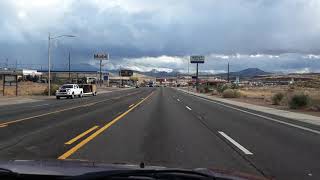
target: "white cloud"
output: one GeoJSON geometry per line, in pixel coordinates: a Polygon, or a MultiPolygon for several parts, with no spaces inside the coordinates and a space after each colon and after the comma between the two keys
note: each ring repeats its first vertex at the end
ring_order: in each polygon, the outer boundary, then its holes
{"type": "Polygon", "coordinates": [[[304,55],[303,58],[306,59],[320,59],[320,55],[308,54],[309,55],[304,55]]]}
{"type": "MultiPolygon", "coordinates": [[[[214,54],[206,55],[206,59],[204,64],[200,64],[199,68],[201,72],[219,73],[227,71],[227,64],[230,64],[231,71],[237,71],[242,70],[248,68],[259,68],[265,71],[272,72],[282,72],[289,73],[300,72],[298,73],[307,72],[320,72],[320,61],[312,61],[302,58],[307,55],[292,53],[287,53],[285,54],[274,55],[266,54],[262,54],[258,56],[254,54],[241,54],[230,55],[214,54]]],[[[111,64],[106,66],[109,69],[113,69],[126,68],[139,71],[150,71],[154,69],[161,71],[171,72],[174,71],[184,72],[184,73],[188,72],[188,68],[189,56],[159,56],[157,57],[125,58],[108,62],[111,64]]],[[[194,74],[195,70],[195,64],[189,64],[189,72],[194,74]]]]}
{"type": "Polygon", "coordinates": [[[309,68],[301,68],[303,69],[299,69],[292,71],[295,73],[310,73],[311,72],[309,68]]]}

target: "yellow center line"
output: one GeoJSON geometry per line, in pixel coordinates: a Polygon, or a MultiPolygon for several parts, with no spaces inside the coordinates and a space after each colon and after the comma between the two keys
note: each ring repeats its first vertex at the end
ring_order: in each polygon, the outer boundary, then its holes
{"type": "Polygon", "coordinates": [[[129,109],[125,112],[118,116],[110,122],[105,125],[101,128],[96,131],[96,132],[92,134],[88,137],[69,150],[60,156],[59,155],[58,159],[63,160],[67,158],[77,151],[78,150],[83,146],[92,140],[97,136],[102,133],[102,132],[106,130],[115,123],[125,116],[130,112],[137,107],[146,100],[154,93],[152,92],[145,98],[129,109]]]}
{"type": "Polygon", "coordinates": [[[93,131],[99,127],[100,126],[95,126],[91,128],[84,132],[80,134],[74,138],[65,143],[65,144],[69,145],[75,142],[89,133],[93,131]]]}
{"type": "Polygon", "coordinates": [[[132,104],[128,107],[130,108],[135,105],[133,104],[132,104]]]}
{"type": "Polygon", "coordinates": [[[74,109],[81,107],[84,107],[82,106],[75,106],[77,107],[73,107],[65,109],[55,111],[42,114],[33,116],[20,119],[6,122],[0,124],[0,127],[3,126],[19,122],[35,118],[44,116],[57,113],[60,112],[61,112],[74,109]]]}
{"type": "MultiPolygon", "coordinates": [[[[71,110],[78,108],[91,106],[96,104],[99,103],[112,100],[113,99],[105,99],[107,100],[103,100],[95,102],[82,105],[74,107],[63,109],[55,111],[42,114],[28,117],[20,119],[9,121],[2,123],[0,123],[0,128],[8,126],[10,124],[16,123],[19,122],[28,120],[40,117],[43,117],[44,116],[53,114],[66,111],[71,110]]],[[[118,98],[118,99],[122,97],[126,97],[125,96],[116,97],[118,98]]]]}

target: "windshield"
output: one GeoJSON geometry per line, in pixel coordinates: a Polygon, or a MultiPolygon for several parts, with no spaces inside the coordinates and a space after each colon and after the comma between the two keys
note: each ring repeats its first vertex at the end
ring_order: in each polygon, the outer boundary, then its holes
{"type": "MultiPolygon", "coordinates": [[[[320,179],[320,0],[174,0],[0,0],[0,169],[5,168],[1,162],[32,160],[63,162],[92,162],[103,166],[99,171],[110,170],[109,165],[124,165],[117,168],[132,166],[134,170],[141,169],[140,164],[146,169],[175,168],[182,170],[208,170],[236,175],[243,174],[259,177],[281,179],[320,179]]],[[[57,163],[58,168],[62,168],[65,174],[70,169],[57,163]]]]}
{"type": "Polygon", "coordinates": [[[73,85],[65,85],[61,86],[62,89],[69,88],[73,88],[73,85]]]}

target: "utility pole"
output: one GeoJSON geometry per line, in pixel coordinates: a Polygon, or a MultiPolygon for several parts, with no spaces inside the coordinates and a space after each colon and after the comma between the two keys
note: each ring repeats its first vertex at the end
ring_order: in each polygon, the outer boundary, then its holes
{"type": "MultiPolygon", "coordinates": [[[[189,69],[189,59],[187,59],[188,67],[188,82],[187,80],[188,84],[188,93],[190,91],[189,88],[189,80],[190,76],[189,69]]],[[[191,79],[192,79],[192,78],[191,77],[191,79]]]]}
{"type": "Polygon", "coordinates": [[[230,74],[229,67],[229,61],[228,63],[228,67],[227,80],[229,84],[230,79],[228,78],[230,78],[229,75],[230,74]]]}
{"type": "Polygon", "coordinates": [[[48,39],[48,96],[52,95],[51,94],[51,89],[50,74],[50,67],[51,69],[50,65],[51,61],[50,63],[50,46],[51,42],[50,44],[51,37],[49,32],[48,39]]]}
{"type": "Polygon", "coordinates": [[[69,80],[71,83],[71,61],[70,50],[69,52],[69,58],[68,56],[69,64],[69,80]]]}
{"type": "Polygon", "coordinates": [[[198,91],[199,80],[198,73],[198,63],[195,64],[197,64],[196,69],[196,90],[198,91]]]}
{"type": "Polygon", "coordinates": [[[8,58],[6,58],[6,68],[8,68],[8,58]]]}
{"type": "Polygon", "coordinates": [[[102,85],[102,59],[100,59],[100,79],[99,84],[100,82],[100,88],[102,85]]]}

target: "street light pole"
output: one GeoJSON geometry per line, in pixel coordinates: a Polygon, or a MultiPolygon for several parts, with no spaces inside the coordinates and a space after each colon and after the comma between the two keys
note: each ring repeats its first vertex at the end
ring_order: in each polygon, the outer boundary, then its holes
{"type": "Polygon", "coordinates": [[[99,82],[100,88],[102,85],[102,59],[100,59],[100,82],[99,80],[100,84],[99,82]]]}
{"type": "Polygon", "coordinates": [[[50,74],[50,63],[51,65],[50,58],[50,50],[51,42],[50,44],[51,37],[49,32],[48,39],[48,96],[52,95],[51,94],[51,89],[50,74]]]}
{"type": "Polygon", "coordinates": [[[50,82],[51,78],[51,63],[50,54],[51,42],[49,42],[53,39],[55,39],[63,37],[77,37],[73,35],[62,35],[54,37],[51,37],[51,35],[49,31],[48,40],[48,96],[52,95],[51,94],[51,80],[50,82]]]}
{"type": "Polygon", "coordinates": [[[189,69],[189,59],[187,59],[188,69],[188,93],[190,91],[189,88],[189,80],[190,76],[189,69]]]}
{"type": "Polygon", "coordinates": [[[69,80],[71,83],[71,61],[70,50],[69,52],[69,58],[68,56],[69,64],[69,80]]]}

